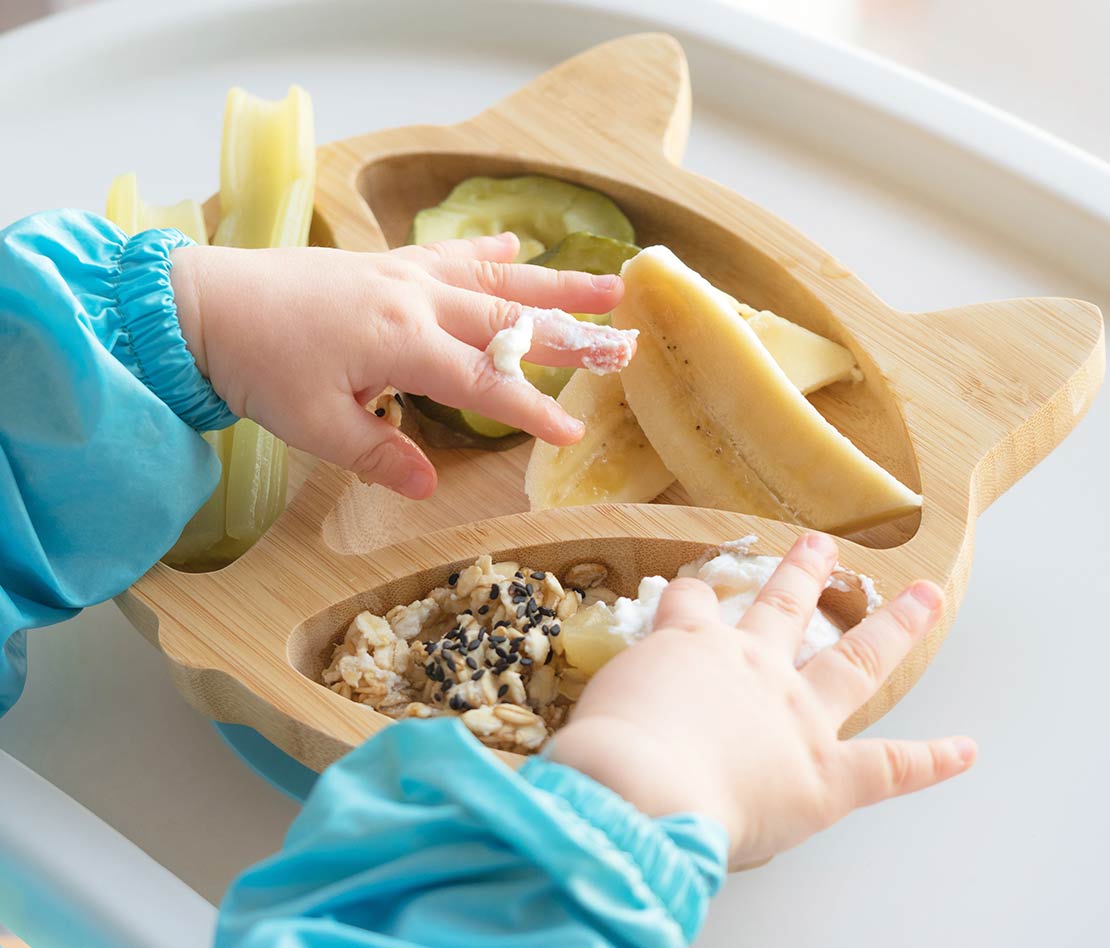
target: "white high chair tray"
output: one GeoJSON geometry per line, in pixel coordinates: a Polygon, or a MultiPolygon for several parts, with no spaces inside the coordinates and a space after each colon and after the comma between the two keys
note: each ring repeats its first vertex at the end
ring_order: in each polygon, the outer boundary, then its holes
{"type": "MultiPolygon", "coordinates": [[[[1033,295],[1072,296],[1110,305],[1110,168],[922,78],[709,2],[448,0],[209,0],[171,5],[125,0],[99,5],[0,38],[0,169],[20,186],[0,189],[0,221],[59,204],[100,209],[112,175],[135,168],[151,201],[208,196],[216,187],[223,98],[232,83],[275,97],[294,81],[313,93],[320,142],[391,126],[461,120],[572,53],[616,35],[659,28],[677,35],[689,58],[694,92],[693,129],[683,166],[720,181],[792,223],[900,309],[925,312],[976,300],[1033,295]]],[[[916,948],[951,942],[1010,946],[1097,943],[1107,917],[1098,849],[1110,835],[1103,788],[1110,776],[1102,669],[1110,663],[1110,637],[1103,603],[1110,584],[1110,504],[1105,487],[1110,461],[1110,397],[1103,394],[1069,440],[980,518],[972,579],[953,633],[918,686],[869,733],[919,737],[964,731],[980,739],[983,757],[973,772],[950,786],[862,813],[761,870],[732,878],[712,910],[699,946],[889,945],[916,948]]],[[[110,604],[56,629],[31,633],[30,685],[22,702],[0,722],[0,746],[89,808],[214,902],[238,869],[277,847],[296,807],[237,761],[206,721],[184,706],[159,658],[110,604]]]]}

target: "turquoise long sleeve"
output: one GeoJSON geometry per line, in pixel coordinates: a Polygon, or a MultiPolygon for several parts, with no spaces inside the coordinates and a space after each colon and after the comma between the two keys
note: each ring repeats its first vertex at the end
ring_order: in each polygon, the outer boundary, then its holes
{"type": "Polygon", "coordinates": [[[22,691],[26,668],[25,630],[65,620],[85,606],[110,598],[143,574],[169,547],[218,482],[220,463],[196,431],[226,426],[235,419],[197,369],[180,333],[170,282],[170,251],[190,242],[177,231],[148,231],[129,239],[110,222],[91,214],[65,209],[31,216],[0,231],[0,715],[10,708],[22,691]]]}
{"type": "Polygon", "coordinates": [[[689,814],[652,821],[602,786],[572,770],[537,757],[513,773],[452,719],[396,723],[329,768],[321,777],[278,854],[251,869],[232,885],[222,909],[216,948],[575,948],[674,948],[691,942],[723,877],[727,846],[724,830],[715,822],[689,814]]]}

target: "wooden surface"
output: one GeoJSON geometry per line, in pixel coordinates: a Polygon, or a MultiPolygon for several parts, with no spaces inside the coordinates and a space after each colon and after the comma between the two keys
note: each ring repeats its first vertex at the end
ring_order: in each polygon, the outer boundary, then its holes
{"type": "MultiPolygon", "coordinates": [[[[313,241],[354,250],[378,250],[404,243],[414,212],[443,198],[455,183],[472,174],[546,173],[601,189],[629,214],[641,244],[664,243],[713,282],[754,307],[772,309],[851,348],[865,374],[865,384],[830,388],[812,401],[863,450],[925,496],[920,516],[841,542],[843,564],[873,577],[887,596],[918,576],[941,582],[949,599],[945,618],[844,728],[850,735],[880,717],[916,682],[941,644],[968,581],[975,517],[1060,442],[1089,406],[1104,372],[1103,321],[1095,306],[1069,299],[1012,300],[922,315],[893,311],[839,264],[776,217],[726,189],[677,167],[689,126],[690,87],[681,48],[666,35],[640,35],[614,41],[571,59],[487,111],[457,126],[404,128],[375,133],[320,148],[313,241]]],[[[459,565],[484,552],[504,553],[555,571],[581,559],[599,559],[614,567],[617,591],[630,594],[644,572],[669,573],[706,546],[754,532],[762,552],[782,553],[800,529],[747,516],[685,507],[678,491],[654,505],[622,505],[526,513],[522,476],[529,445],[502,452],[432,450],[442,478],[436,497],[418,504],[357,483],[343,471],[298,460],[292,482],[303,482],[284,515],[248,555],[218,573],[187,575],[159,565],[118,600],[131,621],[166,653],[176,685],[195,707],[214,718],[250,725],[308,766],[320,769],[390,721],[311,681],[346,622],[361,608],[382,609],[417,597],[459,565]]]]}

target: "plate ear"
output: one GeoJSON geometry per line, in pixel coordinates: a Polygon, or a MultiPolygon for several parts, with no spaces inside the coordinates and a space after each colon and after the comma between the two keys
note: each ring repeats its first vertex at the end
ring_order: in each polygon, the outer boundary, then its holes
{"type": "Polygon", "coordinates": [[[562,157],[581,166],[584,153],[600,157],[614,150],[627,154],[660,153],[676,165],[682,158],[689,132],[691,99],[687,62],[679,42],[667,33],[633,34],[600,44],[555,66],[473,119],[472,124],[505,133],[506,129],[527,140],[543,141],[562,157]]]}
{"type": "Polygon", "coordinates": [[[976,516],[1062,442],[1093,401],[1105,373],[1105,340],[1102,314],[1094,304],[1072,299],[1030,298],[979,304],[909,317],[901,325],[895,347],[909,345],[893,375],[898,380],[917,375],[907,387],[916,393],[906,408],[907,421],[913,420],[918,431],[926,430],[937,458],[919,457],[924,483],[926,466],[940,460],[948,481],[961,476],[953,465],[970,465],[974,470],[973,512],[976,516]]]}

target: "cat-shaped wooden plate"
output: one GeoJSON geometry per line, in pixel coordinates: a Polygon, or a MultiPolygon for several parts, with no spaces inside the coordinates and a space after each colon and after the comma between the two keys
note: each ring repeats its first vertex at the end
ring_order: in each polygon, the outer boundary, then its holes
{"type": "MultiPolygon", "coordinates": [[[[663,243],[718,286],[757,308],[770,309],[852,349],[866,381],[829,387],[812,402],[859,447],[924,496],[920,514],[842,542],[842,563],[875,579],[888,596],[915,578],[928,577],[944,585],[948,603],[945,618],[844,728],[847,735],[878,719],[912,686],[935,654],[955,614],[969,576],[975,517],[1064,438],[1091,403],[1104,372],[1103,318],[1095,306],[1068,299],[1011,300],[925,314],[896,312],[818,247],[771,214],[729,190],[678,167],[689,128],[690,90],[684,55],[674,38],[651,33],[614,40],[569,60],[478,116],[455,126],[396,128],[324,146],[319,152],[314,241],[351,250],[378,251],[405,243],[416,211],[441,201],[455,184],[470,176],[542,173],[592,187],[612,197],[631,219],[641,246],[663,243]]],[[[333,645],[356,612],[411,601],[442,582],[454,568],[486,551],[558,572],[578,561],[600,561],[610,566],[612,588],[629,595],[645,573],[668,575],[710,546],[751,533],[761,538],[756,550],[781,554],[801,531],[796,526],[686,505],[679,490],[650,505],[608,505],[528,513],[522,484],[530,443],[503,452],[431,449],[442,479],[436,497],[418,504],[361,483],[336,468],[299,459],[289,507],[264,538],[235,564],[212,574],[185,574],[159,564],[118,600],[131,621],[166,653],[176,685],[195,707],[215,719],[249,725],[317,771],[391,721],[373,710],[340,697],[316,681],[333,645]]],[[[858,596],[835,605],[846,623],[862,617],[858,596]]]]}

